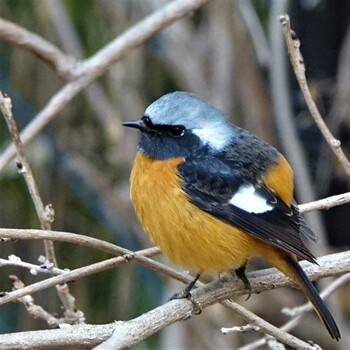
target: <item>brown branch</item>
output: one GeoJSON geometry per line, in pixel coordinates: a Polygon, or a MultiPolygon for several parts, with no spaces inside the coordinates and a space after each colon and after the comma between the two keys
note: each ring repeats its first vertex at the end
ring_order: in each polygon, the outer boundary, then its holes
{"type": "MultiPolygon", "coordinates": [[[[24,178],[28,189],[36,210],[37,215],[39,219],[41,228],[44,230],[51,230],[51,225],[54,220],[54,210],[51,204],[44,206],[43,202],[30,165],[25,155],[22,142],[18,130],[12,111],[12,105],[10,97],[4,97],[0,90],[0,108],[4,116],[14,144],[17,152],[17,168],[24,178]]],[[[63,284],[57,284],[56,288],[59,298],[63,305],[66,318],[68,323],[79,323],[84,322],[84,316],[82,311],[77,309],[75,303],[75,299],[71,294],[67,285],[63,284]]],[[[50,240],[44,240],[45,253],[47,261],[52,264],[57,268],[57,264],[53,242],[50,240]]]]}
{"type": "MultiPolygon", "coordinates": [[[[183,299],[181,300],[173,300],[130,321],[116,323],[111,329],[111,325],[97,326],[72,326],[66,329],[67,334],[61,330],[51,330],[50,333],[43,331],[16,333],[16,337],[7,335],[0,335],[0,341],[3,349],[14,349],[24,342],[30,341],[31,349],[52,348],[52,343],[57,347],[62,346],[95,345],[108,338],[114,329],[125,347],[131,346],[171,324],[187,317],[193,312],[193,306],[190,301],[183,299]],[[91,327],[87,333],[85,327],[91,327]],[[49,338],[51,343],[46,343],[49,338]]],[[[242,283],[228,277],[224,277],[194,291],[193,295],[203,308],[228,298],[243,294],[246,292],[242,283]]],[[[350,251],[318,258],[319,266],[304,262],[301,265],[311,280],[333,275],[339,275],[350,271],[350,251]]],[[[275,269],[265,270],[247,273],[254,293],[292,285],[291,281],[275,269]]]]}
{"type": "MultiPolygon", "coordinates": [[[[34,298],[30,295],[26,295],[18,299],[18,302],[22,303],[25,307],[29,314],[34,318],[39,318],[45,321],[50,326],[48,327],[57,328],[61,324],[63,324],[65,320],[64,319],[60,319],[52,315],[40,306],[35,304],[34,298]]],[[[25,287],[24,283],[16,276],[11,274],[10,279],[12,280],[15,291],[25,287]]]]}
{"type": "Polygon", "coordinates": [[[315,210],[326,210],[336,206],[342,205],[350,202],[350,192],[349,192],[338,195],[336,195],[322,199],[312,202],[304,204],[299,205],[299,209],[301,213],[303,213],[315,210]]]}
{"type": "Polygon", "coordinates": [[[67,79],[71,79],[77,63],[76,59],[65,54],[51,43],[38,35],[27,30],[10,21],[0,18],[0,39],[12,45],[15,45],[31,52],[56,70],[58,74],[67,79]]]}
{"type": "MultiPolygon", "coordinates": [[[[52,207],[50,204],[45,208],[40,195],[38,187],[35,181],[31,167],[24,153],[23,146],[12,111],[12,106],[11,99],[3,95],[0,90],[0,109],[3,114],[17,152],[17,166],[19,173],[23,175],[28,189],[36,210],[37,215],[39,219],[42,230],[51,230],[51,222],[53,222],[54,212],[52,207]]],[[[54,250],[52,242],[44,240],[46,255],[48,260],[57,266],[54,250]]]]}
{"type": "MultiPolygon", "coordinates": [[[[275,326],[256,315],[240,305],[235,303],[234,307],[237,313],[247,321],[249,322],[249,326],[253,325],[252,330],[261,332],[265,334],[273,337],[277,340],[296,349],[304,349],[311,350],[316,348],[312,345],[307,343],[288,333],[280,328],[275,326]]],[[[232,301],[228,303],[233,304],[232,301]]]]}
{"type": "MultiPolygon", "coordinates": [[[[305,317],[307,312],[313,310],[313,306],[309,301],[305,304],[297,307],[291,311],[286,312],[285,309],[282,310],[283,312],[293,316],[294,317],[279,328],[287,332],[288,332],[299,324],[301,320],[305,317]]],[[[349,282],[350,278],[350,274],[348,273],[342,276],[341,276],[336,279],[319,294],[324,299],[331,295],[335,291],[342,286],[349,282]]],[[[266,337],[265,337],[239,348],[239,350],[251,350],[262,347],[266,343],[266,337]]]]}
{"type": "MultiPolygon", "coordinates": [[[[119,60],[132,50],[140,45],[156,33],[181,18],[194,11],[210,0],[176,0],[156,11],[142,20],[119,36],[100,50],[93,56],[89,59],[78,65],[74,71],[75,80],[67,84],[55,94],[41,112],[28,125],[21,134],[22,142],[25,144],[38,134],[67,104],[70,101],[80,92],[84,89],[100,76],[105,73],[109,66],[119,60]]],[[[15,148],[11,145],[4,151],[0,157],[0,172],[15,155],[15,148]]]]}
{"type": "MultiPolygon", "coordinates": [[[[71,243],[96,249],[115,255],[131,255],[130,259],[134,258],[136,261],[138,258],[138,253],[129,250],[109,242],[85,235],[72,233],[61,231],[52,231],[44,230],[26,229],[0,228],[0,238],[18,240],[43,240],[47,239],[55,241],[71,243]]],[[[160,253],[160,248],[155,247],[142,250],[144,256],[153,256],[160,253]]]]}
{"type": "Polygon", "coordinates": [[[36,275],[39,273],[55,275],[59,275],[67,272],[67,270],[65,270],[57,268],[50,264],[45,264],[37,265],[22,261],[19,257],[13,255],[9,255],[8,259],[4,259],[0,258],[0,268],[3,267],[9,266],[18,267],[24,268],[30,270],[31,275],[36,275]]]}
{"type": "Polygon", "coordinates": [[[307,82],[305,74],[305,68],[302,56],[300,50],[300,42],[291,28],[290,20],[288,15],[282,15],[280,18],[286,42],[291,63],[298,82],[310,112],[313,118],[334,154],[342,166],[347,176],[350,178],[350,164],[341,147],[340,141],[333,136],[324,121],[311,95],[307,82]]]}

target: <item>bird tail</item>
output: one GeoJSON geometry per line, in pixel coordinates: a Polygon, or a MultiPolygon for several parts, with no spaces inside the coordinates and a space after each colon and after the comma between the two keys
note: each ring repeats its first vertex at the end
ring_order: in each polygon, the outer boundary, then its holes
{"type": "Polygon", "coordinates": [[[287,275],[295,281],[299,287],[307,297],[311,303],[312,303],[317,314],[327,329],[331,337],[339,341],[341,337],[338,327],[333,317],[322,299],[318,293],[316,289],[303,270],[297,261],[290,257],[285,258],[286,266],[280,270],[287,275]]]}

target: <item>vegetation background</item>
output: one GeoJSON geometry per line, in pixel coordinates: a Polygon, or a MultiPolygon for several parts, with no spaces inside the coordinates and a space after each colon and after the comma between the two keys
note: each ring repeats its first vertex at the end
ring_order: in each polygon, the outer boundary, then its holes
{"type": "MultiPolygon", "coordinates": [[[[348,150],[350,145],[349,80],[343,81],[350,70],[350,34],[349,30],[350,2],[345,0],[252,1],[228,0],[214,0],[186,18],[165,29],[109,68],[108,72],[70,102],[40,134],[25,147],[45,203],[52,203],[56,212],[53,229],[93,236],[135,251],[151,245],[136,220],[129,198],[128,178],[137,143],[137,133],[121,128],[122,120],[138,118],[149,103],[167,92],[179,90],[190,91],[207,99],[230,116],[233,122],[248,129],[279,148],[294,164],[298,187],[307,184],[307,190],[296,191],[299,201],[303,202],[349,191],[348,181],[333,159],[321,135],[311,119],[284,54],[277,53],[285,45],[276,40],[276,31],[282,31],[278,22],[279,9],[289,13],[292,25],[302,43],[301,48],[314,98],[331,129],[348,150]],[[281,121],[290,112],[299,138],[290,138],[292,131],[281,127],[281,121]],[[299,158],[307,167],[307,178],[300,176],[299,158]],[[281,92],[289,104],[281,103],[281,92]],[[301,141],[303,155],[296,150],[301,141]],[[283,74],[287,79],[287,84],[283,84],[283,74]]],[[[80,58],[89,57],[111,40],[153,11],[169,1],[155,0],[35,0],[0,0],[0,13],[2,17],[38,34],[73,56],[80,58]]],[[[167,300],[181,285],[164,278],[136,264],[132,263],[69,284],[78,306],[84,312],[88,323],[105,323],[133,318],[167,300]]],[[[64,83],[54,70],[29,52],[0,41],[0,89],[11,96],[16,119],[21,130],[41,110],[64,83]]],[[[215,349],[236,348],[259,336],[253,333],[222,336],[219,327],[232,326],[243,322],[217,304],[189,321],[176,324],[138,345],[136,349],[215,349]]],[[[39,224],[32,202],[22,178],[12,162],[0,175],[0,227],[38,228],[39,224]]],[[[327,237],[328,243],[310,247],[318,256],[350,246],[348,231],[349,204],[309,217],[314,227],[327,237]]],[[[283,289],[252,296],[245,306],[275,324],[280,324],[285,318],[279,311],[285,306],[293,306],[303,302],[301,294],[290,289],[283,289]]],[[[0,316],[0,333],[48,328],[43,321],[32,319],[20,303],[2,306],[0,316]]],[[[108,258],[108,254],[64,243],[55,243],[59,267],[72,269],[108,258]]],[[[13,254],[25,261],[35,263],[44,250],[40,242],[19,241],[1,243],[0,258],[13,254]]],[[[310,315],[296,330],[296,334],[307,339],[317,338],[318,344],[334,349],[318,320],[310,315]]],[[[345,288],[331,304],[344,332],[349,327],[350,301],[345,288]]],[[[2,268],[0,272],[0,290],[9,291],[13,287],[8,275],[15,274],[27,285],[43,277],[30,275],[26,269],[2,268]]],[[[33,295],[36,302],[52,313],[60,313],[60,305],[54,288],[33,295]]],[[[10,144],[10,139],[5,122],[0,119],[0,151],[10,144]]],[[[262,265],[258,260],[254,267],[262,265]]]]}

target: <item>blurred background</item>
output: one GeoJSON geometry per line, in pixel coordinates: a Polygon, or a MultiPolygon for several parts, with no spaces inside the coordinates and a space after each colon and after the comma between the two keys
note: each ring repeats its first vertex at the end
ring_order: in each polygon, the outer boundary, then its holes
{"type": "MultiPolygon", "coordinates": [[[[70,102],[42,132],[25,148],[45,204],[52,203],[56,213],[53,229],[78,233],[106,240],[132,250],[148,247],[150,243],[137,222],[129,197],[128,180],[139,133],[121,128],[122,120],[139,118],[148,104],[165,93],[178,90],[190,91],[210,101],[229,116],[233,122],[255,133],[280,149],[294,166],[296,180],[296,197],[300,203],[349,191],[349,181],[335,160],[309,114],[290,67],[278,18],[279,14],[290,13],[292,26],[301,41],[307,76],[313,96],[328,125],[348,153],[350,146],[350,35],[348,27],[350,15],[350,2],[345,0],[301,0],[295,1],[269,0],[213,0],[189,17],[179,21],[156,35],[109,68],[108,72],[70,102]]],[[[114,38],[153,11],[169,1],[155,0],[35,0],[0,0],[0,15],[52,42],[65,52],[81,59],[89,57],[114,38]]],[[[161,304],[182,286],[133,263],[68,284],[78,306],[85,314],[87,323],[105,323],[133,318],[161,304]]],[[[11,96],[17,121],[22,130],[65,83],[45,62],[28,52],[0,41],[0,89],[11,96]]],[[[172,326],[137,345],[134,349],[235,349],[260,337],[255,333],[222,335],[219,329],[245,323],[232,313],[217,305],[203,311],[201,316],[172,326]]],[[[39,223],[23,179],[12,162],[0,175],[0,227],[19,228],[39,228],[39,223]]],[[[344,205],[325,212],[309,215],[308,220],[320,237],[320,244],[309,247],[317,256],[346,249],[350,245],[349,226],[350,205],[344,205]]],[[[349,327],[350,305],[349,290],[345,287],[328,301],[341,329],[343,340],[340,344],[334,344],[315,315],[311,314],[292,333],[305,339],[312,339],[325,349],[350,349],[349,327]]],[[[243,297],[237,301],[275,325],[281,324],[288,319],[279,311],[285,306],[295,306],[304,302],[302,294],[289,288],[255,295],[246,303],[243,297]]],[[[0,309],[0,333],[48,328],[44,321],[32,320],[21,304],[7,304],[0,309]]],[[[55,243],[59,267],[72,269],[110,258],[108,254],[69,244],[55,243]]],[[[1,243],[0,258],[13,254],[28,262],[36,263],[43,250],[42,242],[19,241],[1,243]]],[[[32,276],[27,270],[3,267],[0,271],[0,291],[9,291],[13,287],[8,275],[15,274],[27,285],[44,277],[32,276]]],[[[52,313],[60,314],[61,308],[54,288],[33,295],[36,302],[52,313]]],[[[9,145],[10,139],[5,122],[0,117],[0,153],[9,145]]],[[[266,266],[257,259],[252,268],[266,266]]]]}

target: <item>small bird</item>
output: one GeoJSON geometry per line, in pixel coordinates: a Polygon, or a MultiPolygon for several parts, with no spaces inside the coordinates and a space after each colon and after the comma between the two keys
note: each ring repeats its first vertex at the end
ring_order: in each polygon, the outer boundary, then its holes
{"type": "Polygon", "coordinates": [[[221,112],[207,101],[187,92],[175,92],[164,95],[149,106],[140,120],[123,122],[124,126],[140,129],[141,135],[130,178],[131,188],[131,198],[138,218],[151,239],[169,259],[181,266],[197,271],[198,275],[180,295],[188,298],[191,289],[202,272],[219,273],[234,269],[247,288],[251,286],[244,272],[250,257],[261,256],[295,282],[310,301],[332,338],[340,340],[340,333],[336,323],[325,304],[297,261],[303,259],[317,264],[316,259],[303,242],[301,238],[317,239],[301,215],[293,198],[293,172],[287,160],[273,147],[247,131],[230,123],[221,112]]]}

